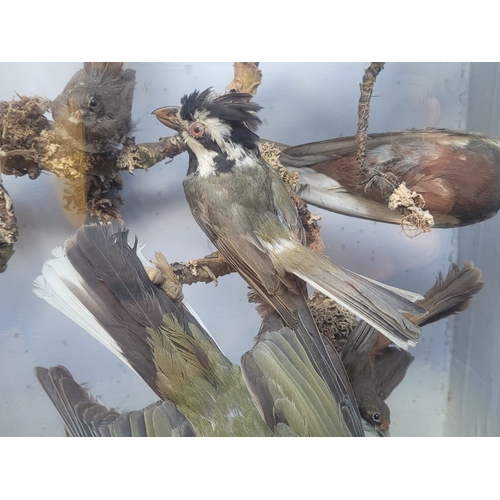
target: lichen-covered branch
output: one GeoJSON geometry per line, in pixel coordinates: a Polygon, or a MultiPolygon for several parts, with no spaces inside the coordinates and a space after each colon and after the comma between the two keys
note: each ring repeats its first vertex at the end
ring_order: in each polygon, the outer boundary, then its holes
{"type": "Polygon", "coordinates": [[[213,282],[217,285],[217,278],[235,272],[230,265],[218,251],[200,259],[192,260],[187,263],[173,263],[171,266],[173,272],[180,283],[189,285],[200,282],[208,283],[213,282]]]}
{"type": "Polygon", "coordinates": [[[0,149],[3,153],[2,174],[20,176],[28,175],[32,179],[36,179],[42,170],[51,172],[61,179],[66,179],[63,208],[78,215],[93,216],[105,221],[114,218],[121,221],[120,212],[123,202],[118,193],[122,188],[123,182],[119,172],[124,169],[132,173],[136,169],[146,169],[167,158],[172,158],[184,151],[184,145],[178,136],[162,139],[156,143],[135,144],[134,138],[128,138],[121,150],[114,150],[96,154],[81,151],[61,141],[52,129],[52,124],[44,115],[50,107],[50,101],[40,97],[18,96],[18,100],[0,101],[0,149]]]}
{"type": "Polygon", "coordinates": [[[127,139],[117,159],[117,168],[120,170],[128,170],[131,174],[136,169],[147,169],[167,158],[173,158],[181,153],[185,150],[185,146],[179,135],[171,137],[163,138],[155,143],[142,143],[137,146],[132,138],[127,139]]]}

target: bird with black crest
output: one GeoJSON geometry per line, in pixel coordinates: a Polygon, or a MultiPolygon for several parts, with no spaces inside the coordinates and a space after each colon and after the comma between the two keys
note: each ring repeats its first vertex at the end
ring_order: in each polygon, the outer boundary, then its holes
{"type": "Polygon", "coordinates": [[[408,312],[416,316],[424,315],[426,311],[410,300],[416,300],[417,295],[380,284],[334,264],[306,247],[304,230],[296,208],[285,185],[277,173],[261,157],[258,147],[258,136],[254,131],[261,122],[256,114],[262,107],[251,102],[248,94],[234,93],[218,96],[209,89],[184,96],[179,107],[160,108],[153,112],[161,122],[179,132],[186,145],[189,156],[188,172],[183,184],[186,198],[196,221],[219,251],[252,288],[252,300],[258,303],[262,314],[274,309],[289,327],[295,330],[304,346],[312,353],[322,372],[331,374],[325,379],[347,417],[347,423],[356,435],[362,435],[362,429],[358,428],[359,415],[352,390],[343,366],[337,355],[333,355],[334,370],[329,369],[329,356],[306,301],[307,294],[306,283],[323,292],[385,334],[400,346],[415,345],[420,329],[402,313],[408,312]]]}

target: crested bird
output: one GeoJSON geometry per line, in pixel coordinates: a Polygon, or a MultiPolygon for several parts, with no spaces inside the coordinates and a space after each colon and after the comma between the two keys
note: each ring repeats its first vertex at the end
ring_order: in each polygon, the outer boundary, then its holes
{"type": "MultiPolygon", "coordinates": [[[[444,228],[470,225],[493,217],[500,208],[500,140],[479,133],[428,128],[384,133],[369,134],[366,152],[366,159],[370,167],[370,176],[380,176],[379,185],[396,188],[403,181],[409,190],[419,193],[425,201],[424,209],[428,210],[434,218],[434,228],[444,228]]],[[[300,174],[297,186],[297,194],[307,202],[315,206],[349,216],[390,223],[400,224],[401,218],[397,211],[390,211],[381,194],[381,190],[376,188],[359,168],[356,160],[357,148],[354,137],[343,137],[334,139],[309,143],[292,147],[281,144],[275,144],[281,151],[280,160],[283,166],[300,174]]]]}
{"type": "Polygon", "coordinates": [[[109,349],[140,376],[158,396],[159,401],[141,410],[123,413],[106,407],[78,384],[66,368],[59,366],[50,368],[36,367],[35,374],[59,413],[71,436],[175,436],[283,436],[351,436],[341,408],[309,354],[300,343],[295,332],[280,322],[267,323],[255,346],[246,356],[251,362],[247,370],[231,363],[222,352],[198,316],[186,302],[173,300],[151,282],[144,266],[148,265],[138,248],[137,238],[132,246],[127,242],[128,231],[114,224],[84,226],[55,253],[56,258],[45,263],[41,275],[35,281],[35,293],[77,323],[109,349]]]}
{"type": "Polygon", "coordinates": [[[260,310],[276,310],[288,327],[295,331],[323,373],[330,373],[326,380],[337,400],[343,407],[350,430],[356,435],[362,435],[359,416],[350,384],[341,361],[336,354],[329,355],[317,329],[306,301],[306,282],[321,291],[380,330],[400,346],[414,345],[418,338],[419,328],[401,313],[406,312],[419,316],[426,311],[409,300],[410,293],[391,289],[334,264],[306,247],[304,230],[296,208],[285,185],[277,173],[262,158],[258,149],[258,137],[254,131],[261,122],[256,113],[262,107],[250,101],[251,95],[235,93],[218,96],[208,89],[182,97],[181,107],[163,107],[152,112],[162,123],[180,133],[189,154],[189,166],[183,185],[187,202],[197,223],[219,251],[248,284],[253,291],[252,299],[260,304],[260,310]]]}
{"type": "Polygon", "coordinates": [[[74,148],[90,153],[99,153],[111,151],[124,141],[131,126],[131,114],[135,81],[135,70],[125,67],[123,62],[85,62],[83,67],[69,81],[61,93],[51,104],[51,109],[54,122],[54,131],[57,137],[74,148]]]}
{"type": "MultiPolygon", "coordinates": [[[[389,434],[390,418],[390,411],[385,401],[403,379],[409,366],[414,358],[407,352],[392,346],[390,340],[362,320],[348,339],[341,353],[341,357],[351,382],[362,418],[374,427],[378,434],[384,436],[389,434]]],[[[467,309],[474,295],[480,291],[485,284],[481,280],[481,271],[471,262],[467,262],[460,268],[452,262],[445,278],[440,271],[435,283],[418,303],[429,312],[424,318],[413,318],[418,325],[424,326],[467,309]]]]}

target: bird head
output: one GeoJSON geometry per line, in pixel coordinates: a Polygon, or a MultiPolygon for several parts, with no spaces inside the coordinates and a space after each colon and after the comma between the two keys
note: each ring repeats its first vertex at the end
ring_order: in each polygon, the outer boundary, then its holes
{"type": "Polygon", "coordinates": [[[257,144],[259,137],[254,132],[262,121],[254,114],[261,109],[259,105],[250,102],[251,94],[233,93],[217,96],[210,88],[202,92],[196,91],[189,95],[185,95],[181,101],[181,107],[166,107],[158,109],[152,112],[163,124],[179,132],[188,150],[190,157],[190,166],[188,174],[196,172],[203,177],[215,175],[238,168],[244,168],[246,160],[253,160],[260,155],[257,144]]]}
{"type": "Polygon", "coordinates": [[[374,427],[377,433],[381,436],[385,437],[389,436],[390,418],[390,410],[386,403],[374,393],[370,399],[366,393],[362,399],[357,396],[360,413],[364,420],[365,420],[374,427]]]}
{"type": "Polygon", "coordinates": [[[63,91],[51,104],[51,108],[57,134],[63,138],[76,141],[75,146],[86,151],[101,150],[101,146],[94,148],[93,143],[119,143],[123,141],[130,127],[131,113],[135,83],[135,70],[126,69],[123,62],[110,63],[86,62],[83,69],[79,70],[68,83],[63,91]]]}
{"type": "Polygon", "coordinates": [[[89,88],[77,87],[69,93],[67,104],[67,108],[68,114],[67,119],[70,124],[76,127],[80,126],[90,129],[95,126],[99,119],[105,115],[105,109],[103,99],[98,93],[89,88]]]}

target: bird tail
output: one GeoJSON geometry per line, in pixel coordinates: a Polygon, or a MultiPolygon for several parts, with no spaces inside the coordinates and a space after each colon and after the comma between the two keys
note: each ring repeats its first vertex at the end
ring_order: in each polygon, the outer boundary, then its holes
{"type": "MultiPolygon", "coordinates": [[[[151,283],[137,252],[137,243],[132,246],[127,243],[128,231],[109,224],[85,226],[58,251],[58,258],[45,264],[42,275],[35,282],[35,292],[84,328],[139,374],[161,399],[169,400],[126,415],[105,407],[86,393],[64,368],[36,368],[35,373],[58,410],[72,435],[143,435],[151,427],[150,422],[168,418],[175,423],[175,403],[199,434],[206,435],[217,431],[230,435],[267,435],[270,431],[259,417],[241,377],[241,371],[226,358],[194,312],[184,303],[175,303],[151,283]],[[106,418],[103,425],[103,419],[89,420],[93,412],[106,418]],[[144,424],[138,431],[133,426],[138,420],[144,424]],[[225,430],[226,421],[235,427],[225,430]],[[158,416],[159,411],[167,414],[158,416]]],[[[281,417],[278,434],[285,432],[283,425],[288,425],[291,434],[310,435],[331,432],[337,435],[344,432],[345,424],[356,436],[357,428],[352,419],[359,418],[355,404],[344,387],[338,367],[322,354],[321,348],[311,336],[314,327],[307,312],[299,314],[305,333],[267,327],[271,332],[257,342],[256,350],[264,349],[267,341],[271,342],[277,358],[267,357],[269,364],[259,369],[266,374],[274,371],[274,362],[279,369],[272,379],[274,385],[286,392],[271,392],[271,400],[259,399],[263,415],[267,415],[280,405],[279,399],[286,396],[299,405],[295,413],[280,407],[281,417]],[[337,421],[316,421],[327,406],[337,410],[330,418],[337,421]],[[314,400],[310,378],[322,388],[321,397],[314,400]],[[300,374],[302,363],[312,373],[306,378],[300,374]],[[330,392],[328,401],[323,401],[325,382],[330,392]],[[293,423],[293,418],[301,419],[303,426],[293,423]],[[346,424],[339,423],[337,419],[344,419],[346,424]]],[[[247,379],[254,389],[268,383],[254,371],[247,379]]],[[[183,427],[181,432],[173,423],[174,432],[189,434],[191,427],[183,427]]],[[[168,430],[154,430],[155,435],[170,435],[168,430]]],[[[345,372],[338,359],[341,376],[345,372]]]]}
{"type": "MultiPolygon", "coordinates": [[[[151,282],[138,254],[137,239],[132,247],[127,243],[128,231],[114,224],[84,226],[66,242],[64,251],[58,248],[54,253],[57,258],[44,264],[41,276],[37,277],[34,284],[34,292],[78,324],[109,349],[138,374],[161,399],[165,396],[159,387],[157,360],[159,353],[173,344],[155,342],[160,332],[168,328],[176,334],[180,331],[193,345],[193,356],[188,357],[191,365],[198,364],[202,370],[207,361],[203,351],[196,348],[195,333],[222,358],[229,363],[195,312],[184,302],[176,303],[171,300],[151,282]]],[[[170,360],[184,353],[184,348],[169,354],[170,360]]]]}
{"type": "Polygon", "coordinates": [[[68,434],[73,437],[135,437],[168,436],[194,436],[195,432],[189,420],[169,401],[154,403],[141,410],[122,413],[116,410],[105,406],[75,381],[71,373],[63,366],[56,366],[51,368],[35,367],[34,371],[35,375],[57,410],[63,421],[68,434]]]}
{"type": "MultiPolygon", "coordinates": [[[[353,374],[353,367],[358,367],[365,362],[373,363],[373,381],[377,388],[377,393],[381,394],[382,399],[386,399],[403,378],[409,365],[413,361],[413,356],[404,356],[402,352],[389,347],[391,342],[388,338],[377,333],[376,329],[361,321],[358,326],[348,340],[342,351],[342,360],[348,372],[353,374]]],[[[470,304],[474,295],[482,289],[484,284],[481,280],[481,271],[471,262],[466,262],[461,269],[454,262],[450,265],[446,278],[439,272],[436,282],[425,294],[424,298],[418,303],[429,312],[426,316],[420,318],[416,317],[412,318],[420,327],[465,310],[470,304]]]]}
{"type": "Polygon", "coordinates": [[[461,269],[453,262],[450,266],[446,278],[439,272],[436,282],[432,288],[428,290],[423,299],[419,303],[420,306],[425,308],[428,312],[426,316],[419,318],[410,316],[411,319],[421,326],[426,325],[448,316],[465,310],[470,304],[474,295],[484,287],[484,282],[480,281],[482,274],[480,269],[476,268],[472,262],[466,262],[461,269]]]}
{"type": "Polygon", "coordinates": [[[269,248],[275,267],[295,275],[361,318],[388,337],[397,345],[406,349],[408,345],[415,346],[419,336],[419,327],[412,321],[402,313],[409,313],[416,317],[424,315],[426,310],[413,302],[422,296],[385,285],[361,276],[349,270],[333,264],[327,259],[318,255],[299,243],[292,240],[288,240],[276,248],[269,248]]]}

